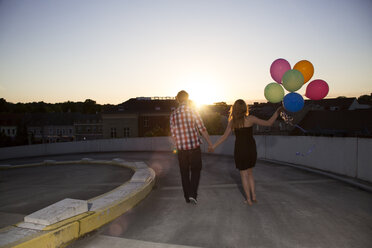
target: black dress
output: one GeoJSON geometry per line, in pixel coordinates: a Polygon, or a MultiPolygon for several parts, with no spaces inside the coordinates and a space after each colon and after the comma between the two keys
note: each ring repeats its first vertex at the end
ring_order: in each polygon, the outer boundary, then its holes
{"type": "Polygon", "coordinates": [[[246,127],[242,128],[239,128],[234,130],[235,135],[236,137],[235,141],[234,156],[235,164],[237,169],[242,170],[246,170],[246,169],[254,167],[256,162],[257,157],[257,153],[255,140],[253,136],[253,132],[252,127],[246,127]]]}

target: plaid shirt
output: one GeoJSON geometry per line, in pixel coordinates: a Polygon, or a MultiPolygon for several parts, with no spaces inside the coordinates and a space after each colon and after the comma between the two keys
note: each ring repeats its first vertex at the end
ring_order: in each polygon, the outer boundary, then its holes
{"type": "Polygon", "coordinates": [[[198,131],[206,131],[206,129],[201,118],[199,114],[187,105],[180,105],[177,109],[173,111],[170,117],[170,128],[172,136],[176,142],[176,146],[178,150],[187,150],[194,149],[200,146],[201,142],[198,131]]]}

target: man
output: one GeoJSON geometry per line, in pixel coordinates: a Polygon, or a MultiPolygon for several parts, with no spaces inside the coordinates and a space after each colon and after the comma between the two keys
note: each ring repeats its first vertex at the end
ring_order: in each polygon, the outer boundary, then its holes
{"type": "Polygon", "coordinates": [[[177,95],[176,99],[179,103],[179,107],[173,111],[170,117],[170,127],[172,136],[178,152],[178,158],[181,176],[184,195],[186,202],[189,203],[197,204],[197,191],[200,178],[200,173],[202,166],[199,131],[209,144],[209,150],[212,150],[212,146],[213,146],[207,131],[199,114],[192,108],[188,104],[188,93],[182,90],[177,95]],[[191,173],[191,179],[190,176],[190,171],[191,173]]]}

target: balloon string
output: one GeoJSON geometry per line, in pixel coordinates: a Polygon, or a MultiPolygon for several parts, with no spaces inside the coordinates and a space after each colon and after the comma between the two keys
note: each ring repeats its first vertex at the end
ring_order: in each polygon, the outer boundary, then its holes
{"type": "Polygon", "coordinates": [[[293,122],[293,117],[289,116],[287,113],[283,112],[281,112],[280,115],[281,117],[285,122],[286,123],[292,126],[299,128],[302,132],[306,133],[308,131],[304,129],[303,128],[296,124],[291,123],[293,122]]]}
{"type": "Polygon", "coordinates": [[[298,128],[303,132],[306,133],[307,131],[301,127],[296,124],[294,126],[298,128]]]}

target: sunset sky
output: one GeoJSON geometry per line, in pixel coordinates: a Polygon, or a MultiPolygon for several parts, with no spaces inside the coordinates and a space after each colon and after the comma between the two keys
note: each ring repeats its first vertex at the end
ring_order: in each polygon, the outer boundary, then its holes
{"type": "MultiPolygon", "coordinates": [[[[276,58],[284,58],[292,65],[303,59],[309,60],[315,67],[314,79],[323,79],[329,84],[330,90],[328,97],[345,96],[358,96],[372,93],[372,0],[314,0],[310,1],[292,0],[271,1],[227,0],[100,0],[0,0],[0,98],[4,98],[9,102],[23,102],[42,101],[46,102],[83,101],[89,98],[101,103],[117,104],[137,96],[175,96],[180,89],[188,90],[191,100],[201,103],[224,101],[230,103],[239,98],[249,101],[264,100],[264,87],[273,80],[270,75],[270,65],[276,58]]],[[[304,95],[305,85],[298,92],[304,95]]]]}

